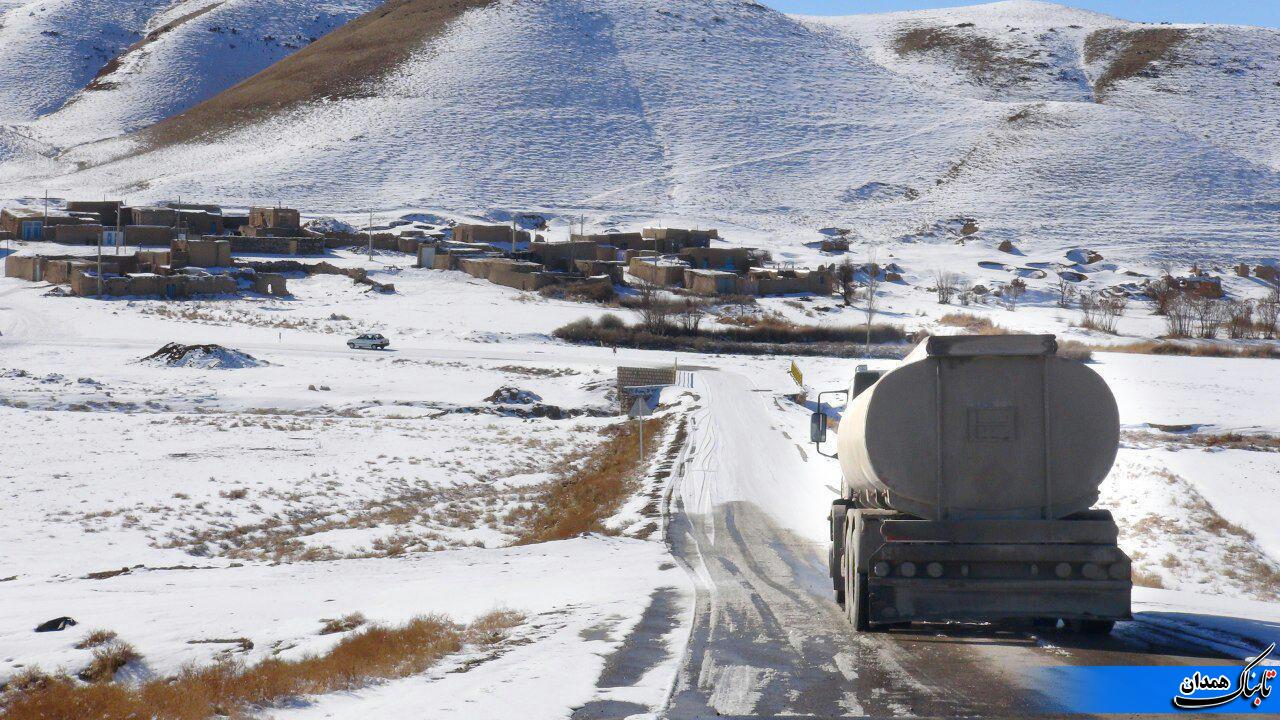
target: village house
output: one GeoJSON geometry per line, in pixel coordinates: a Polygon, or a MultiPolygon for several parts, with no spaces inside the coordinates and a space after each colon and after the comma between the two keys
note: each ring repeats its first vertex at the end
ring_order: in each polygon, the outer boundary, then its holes
{"type": "Polygon", "coordinates": [[[94,222],[108,228],[122,227],[127,224],[122,201],[68,201],[65,208],[69,214],[94,215],[94,222]]]}
{"type": "Polygon", "coordinates": [[[171,242],[169,267],[176,269],[187,267],[230,267],[232,263],[232,245],[230,240],[206,237],[198,240],[190,240],[176,239],[171,242]]]}
{"type": "Polygon", "coordinates": [[[665,287],[683,287],[685,277],[684,272],[689,267],[686,263],[669,257],[655,256],[637,256],[630,260],[627,267],[627,273],[650,285],[665,287]]]}
{"type": "Polygon", "coordinates": [[[805,294],[830,295],[835,288],[835,266],[821,266],[813,270],[752,268],[747,275],[748,279],[753,286],[754,294],[764,295],[805,294]]]}
{"type": "Polygon", "coordinates": [[[302,237],[308,235],[301,227],[301,218],[298,209],[278,207],[251,207],[247,225],[241,228],[242,234],[248,237],[262,237],[281,238],[302,237]]]}
{"type": "Polygon", "coordinates": [[[515,230],[509,225],[458,224],[452,228],[452,241],[463,243],[477,243],[495,245],[505,244],[509,246],[514,241],[516,245],[530,242],[531,236],[529,232],[524,230],[515,230]]]}
{"type": "Polygon", "coordinates": [[[737,273],[745,272],[754,264],[758,251],[752,248],[732,247],[711,248],[707,247],[688,247],[678,251],[677,256],[694,268],[719,270],[737,273]]]}
{"type": "Polygon", "coordinates": [[[688,268],[683,271],[683,286],[695,294],[710,296],[719,295],[736,295],[751,294],[747,279],[728,271],[688,268]]]}
{"type": "Polygon", "coordinates": [[[0,213],[0,230],[9,233],[12,238],[30,241],[40,241],[52,236],[52,232],[46,232],[46,228],[51,228],[63,225],[82,225],[93,221],[94,217],[49,209],[47,213],[43,210],[23,208],[5,208],[0,213]]]}

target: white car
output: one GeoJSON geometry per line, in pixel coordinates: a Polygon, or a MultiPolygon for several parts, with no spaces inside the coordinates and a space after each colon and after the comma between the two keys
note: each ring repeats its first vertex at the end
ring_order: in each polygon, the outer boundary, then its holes
{"type": "Polygon", "coordinates": [[[348,348],[357,349],[382,350],[389,346],[389,342],[387,338],[380,334],[364,334],[347,341],[348,348]]]}

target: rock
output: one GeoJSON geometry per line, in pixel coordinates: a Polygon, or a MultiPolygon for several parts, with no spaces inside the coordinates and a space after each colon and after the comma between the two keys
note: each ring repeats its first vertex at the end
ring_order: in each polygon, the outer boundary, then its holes
{"type": "Polygon", "coordinates": [[[140,362],[166,365],[172,367],[189,367],[209,369],[236,369],[256,367],[269,364],[264,361],[260,361],[245,353],[214,344],[186,345],[172,342],[165,345],[154,353],[141,359],[140,362]]]}
{"type": "Polygon", "coordinates": [[[42,623],[33,630],[36,632],[47,632],[62,631],[68,627],[78,625],[78,622],[72,618],[67,616],[62,616],[42,623]]]}
{"type": "Polygon", "coordinates": [[[1004,240],[996,247],[999,251],[1011,254],[1015,254],[1017,251],[1011,240],[1004,240]]]}
{"type": "Polygon", "coordinates": [[[494,391],[491,395],[484,399],[487,402],[501,404],[534,405],[541,402],[541,397],[533,392],[509,386],[503,386],[494,391]]]}

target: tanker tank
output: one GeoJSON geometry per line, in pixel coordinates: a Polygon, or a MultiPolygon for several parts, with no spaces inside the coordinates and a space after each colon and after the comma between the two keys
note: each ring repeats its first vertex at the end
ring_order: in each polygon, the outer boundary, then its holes
{"type": "Polygon", "coordinates": [[[1105,381],[1083,363],[1057,356],[1054,336],[936,336],[918,346],[899,366],[883,375],[873,386],[851,399],[840,421],[837,444],[846,499],[859,499],[863,506],[896,510],[929,520],[1062,518],[1092,506],[1117,454],[1119,431],[1118,407],[1105,381]]]}

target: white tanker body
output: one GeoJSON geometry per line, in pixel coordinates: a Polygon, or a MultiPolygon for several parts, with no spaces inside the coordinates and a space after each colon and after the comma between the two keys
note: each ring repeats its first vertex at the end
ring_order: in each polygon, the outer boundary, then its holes
{"type": "MultiPolygon", "coordinates": [[[[1116,402],[1105,382],[1083,363],[1057,356],[1053,335],[937,336],[924,342],[896,368],[884,374],[858,373],[839,425],[837,449],[843,474],[842,497],[832,505],[831,573],[837,596],[858,628],[915,621],[983,621],[1022,618],[1046,624],[1062,620],[1077,630],[1107,632],[1116,620],[1130,617],[1130,561],[1116,545],[1117,529],[1108,511],[1090,510],[1117,454],[1119,426],[1116,402]]],[[[815,413],[815,442],[825,437],[826,417],[815,413]]]]}

